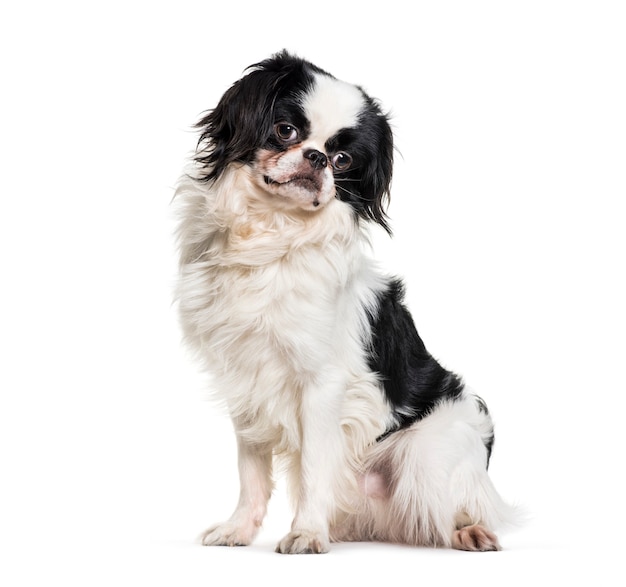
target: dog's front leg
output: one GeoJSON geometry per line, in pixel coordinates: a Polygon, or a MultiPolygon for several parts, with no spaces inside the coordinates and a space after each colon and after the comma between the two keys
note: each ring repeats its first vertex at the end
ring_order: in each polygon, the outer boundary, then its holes
{"type": "Polygon", "coordinates": [[[276,551],[285,554],[307,554],[328,552],[330,543],[329,536],[329,519],[333,510],[337,472],[343,460],[342,439],[340,420],[341,399],[343,395],[345,386],[335,384],[322,387],[316,386],[306,389],[303,395],[301,419],[302,427],[302,439],[299,488],[296,513],[291,530],[278,544],[276,551]]]}
{"type": "Polygon", "coordinates": [[[267,506],[272,490],[272,450],[265,446],[253,445],[238,436],[238,464],[240,480],[240,495],[237,507],[233,514],[228,521],[209,528],[201,536],[202,545],[243,546],[250,544],[256,535],[266,514],[267,506]]]}

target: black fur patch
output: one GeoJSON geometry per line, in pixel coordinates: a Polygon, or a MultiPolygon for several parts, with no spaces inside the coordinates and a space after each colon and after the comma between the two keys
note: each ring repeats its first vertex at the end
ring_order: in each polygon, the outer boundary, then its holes
{"type": "Polygon", "coordinates": [[[229,88],[220,100],[216,108],[206,114],[196,125],[201,131],[196,159],[206,171],[203,180],[208,181],[217,179],[232,162],[248,163],[254,161],[258,149],[268,146],[274,124],[288,117],[298,116],[296,123],[301,124],[304,118],[299,98],[314,84],[314,73],[325,73],[321,69],[306,61],[290,55],[284,51],[247,68],[248,73],[229,88]]]}
{"type": "Polygon", "coordinates": [[[395,414],[398,424],[395,429],[387,431],[384,436],[396,430],[405,428],[429,414],[443,400],[457,400],[463,392],[464,384],[460,378],[440,365],[428,352],[414,325],[411,315],[403,303],[404,291],[403,284],[398,279],[389,283],[388,289],[380,295],[377,314],[370,317],[372,336],[369,367],[380,375],[386,397],[395,414]]]}

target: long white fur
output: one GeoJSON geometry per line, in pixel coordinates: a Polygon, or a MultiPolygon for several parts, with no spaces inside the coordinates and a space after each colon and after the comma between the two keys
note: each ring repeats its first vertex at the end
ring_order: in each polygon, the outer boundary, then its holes
{"type": "MultiPolygon", "coordinates": [[[[318,213],[289,213],[252,206],[250,194],[259,189],[250,178],[246,167],[231,169],[210,189],[189,178],[180,185],[177,196],[184,203],[181,233],[182,264],[179,297],[184,333],[214,376],[216,387],[233,419],[240,443],[255,447],[256,456],[273,452],[290,460],[289,470],[298,471],[292,482],[294,496],[304,495],[304,502],[319,501],[301,513],[303,526],[318,525],[324,545],[328,540],[328,518],[336,504],[326,502],[332,485],[349,486],[356,481],[350,462],[390,424],[390,412],[382,398],[376,377],[368,370],[363,345],[368,326],[366,309],[374,307],[376,294],[384,285],[362,253],[365,237],[357,230],[349,205],[334,199],[318,213]]],[[[259,473],[253,483],[266,488],[267,470],[259,473]]],[[[345,491],[338,490],[332,500],[339,501],[345,491]]],[[[258,468],[258,464],[249,464],[245,470],[258,468]]]]}
{"type": "MultiPolygon", "coordinates": [[[[233,420],[238,442],[241,489],[239,504],[230,520],[208,530],[203,537],[204,544],[250,544],[261,524],[272,489],[273,460],[280,457],[287,466],[295,512],[292,530],[278,546],[281,552],[326,552],[331,540],[384,540],[449,546],[458,527],[480,522],[493,528],[507,518],[509,511],[496,494],[486,474],[486,452],[481,438],[492,426],[470,395],[462,402],[441,405],[431,416],[377,444],[376,440],[394,421],[377,377],[368,367],[365,348],[370,335],[367,312],[375,312],[377,295],[386,284],[367,255],[367,234],[357,225],[349,205],[333,198],[314,211],[283,205],[279,199],[268,197],[251,166],[233,164],[211,185],[195,180],[193,167],[182,179],[175,196],[180,205],[179,238],[181,261],[178,301],[185,338],[214,377],[215,389],[233,420]]],[[[348,101],[345,112],[356,111],[356,89],[326,77],[318,85],[320,95],[309,98],[309,105],[322,117],[324,103],[348,101]]],[[[321,136],[342,121],[313,125],[312,136],[321,136]]]]}
{"type": "Polygon", "coordinates": [[[512,522],[513,511],[498,495],[487,473],[487,457],[482,437],[489,433],[490,419],[477,409],[474,399],[469,393],[463,400],[443,403],[430,415],[407,429],[394,434],[386,441],[374,446],[367,453],[363,467],[367,475],[388,476],[387,495],[362,495],[356,514],[348,515],[336,530],[338,540],[356,540],[371,539],[420,545],[451,546],[455,531],[462,527],[479,523],[491,529],[500,528],[512,522]]]}

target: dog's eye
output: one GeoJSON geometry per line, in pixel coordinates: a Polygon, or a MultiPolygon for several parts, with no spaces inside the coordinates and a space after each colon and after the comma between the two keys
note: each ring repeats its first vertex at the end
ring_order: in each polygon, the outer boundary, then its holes
{"type": "Polygon", "coordinates": [[[296,141],[298,138],[298,130],[293,126],[287,123],[279,123],[275,125],[274,130],[276,137],[282,141],[290,143],[296,141]]]}
{"type": "Polygon", "coordinates": [[[352,163],[352,157],[348,153],[342,152],[338,152],[332,157],[331,161],[333,168],[337,171],[344,171],[348,169],[352,163]]]}

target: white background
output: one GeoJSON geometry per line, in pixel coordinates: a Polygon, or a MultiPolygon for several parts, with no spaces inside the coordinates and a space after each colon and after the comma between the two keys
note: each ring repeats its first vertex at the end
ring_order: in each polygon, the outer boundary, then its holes
{"type": "Polygon", "coordinates": [[[371,585],[397,580],[419,584],[564,584],[575,578],[608,586],[624,579],[618,557],[624,545],[624,282],[626,159],[626,21],[621,1],[365,2],[67,2],[53,2],[12,2],[0,11],[0,253],[1,257],[0,580],[4,585],[193,585],[312,582],[371,585]],[[431,353],[463,376],[487,401],[498,426],[491,473],[503,496],[526,505],[532,518],[523,530],[501,536],[504,552],[477,554],[373,544],[338,545],[322,557],[280,557],[272,548],[290,524],[280,484],[258,542],[248,549],[202,548],[193,541],[204,527],[229,515],[238,491],[230,422],[206,398],[207,383],[181,348],[172,291],[176,275],[171,200],[176,179],[196,139],[190,127],[251,64],[286,46],[345,80],[361,84],[391,112],[398,150],[391,209],[394,240],[376,232],[375,243],[383,266],[406,277],[409,304],[431,353]]]}

